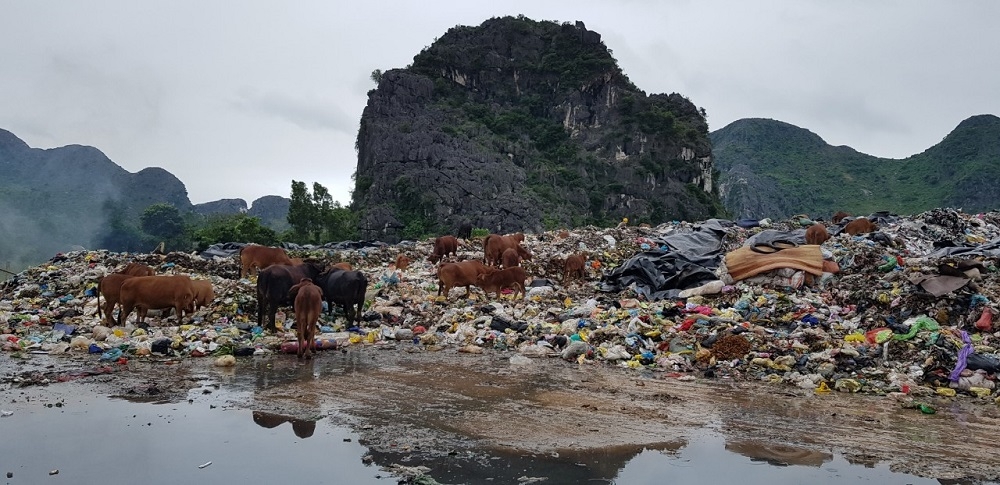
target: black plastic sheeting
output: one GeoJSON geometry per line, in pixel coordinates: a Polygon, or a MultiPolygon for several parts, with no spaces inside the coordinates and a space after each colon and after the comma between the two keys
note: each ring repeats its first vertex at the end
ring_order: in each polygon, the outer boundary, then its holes
{"type": "Polygon", "coordinates": [[[975,256],[1000,257],[1000,239],[995,239],[986,243],[975,246],[959,246],[943,247],[928,254],[924,257],[929,259],[940,258],[951,256],[975,256]]]}
{"type": "Polygon", "coordinates": [[[731,221],[711,219],[688,230],[677,230],[661,238],[649,238],[660,246],[667,248],[637,253],[603,277],[599,289],[606,292],[618,292],[632,286],[637,293],[649,301],[677,298],[681,290],[697,287],[718,279],[714,272],[723,259],[722,243],[727,229],[735,224],[731,221]]]}

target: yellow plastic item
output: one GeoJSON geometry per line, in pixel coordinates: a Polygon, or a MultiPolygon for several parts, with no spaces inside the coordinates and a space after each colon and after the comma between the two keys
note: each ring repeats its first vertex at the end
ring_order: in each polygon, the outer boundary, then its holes
{"type": "Polygon", "coordinates": [[[936,394],[941,396],[948,397],[955,397],[957,393],[955,389],[941,387],[936,389],[936,394]]]}
{"type": "Polygon", "coordinates": [[[358,335],[351,335],[349,338],[349,342],[352,344],[358,344],[362,342],[362,337],[358,335]]]}
{"type": "Polygon", "coordinates": [[[968,391],[978,397],[983,398],[989,397],[993,390],[987,388],[977,387],[970,387],[968,391]]]}
{"type": "Polygon", "coordinates": [[[571,307],[572,306],[572,302],[571,298],[567,297],[566,298],[563,302],[564,306],[567,308],[571,307]]]}
{"type": "Polygon", "coordinates": [[[819,385],[815,390],[816,393],[827,393],[831,392],[831,390],[825,381],[821,381],[819,385]]]}
{"type": "Polygon", "coordinates": [[[860,334],[854,333],[856,334],[849,334],[845,336],[844,341],[851,343],[864,343],[866,340],[864,334],[860,334]]]}

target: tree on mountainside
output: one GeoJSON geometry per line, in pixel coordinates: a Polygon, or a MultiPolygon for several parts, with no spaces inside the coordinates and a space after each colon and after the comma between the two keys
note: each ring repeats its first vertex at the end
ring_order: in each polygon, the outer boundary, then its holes
{"type": "Polygon", "coordinates": [[[311,195],[305,183],[293,180],[288,215],[288,222],[292,227],[290,239],[294,242],[301,243],[313,243],[320,244],[325,242],[357,239],[357,216],[351,208],[342,206],[339,202],[333,201],[332,196],[327,188],[318,183],[313,183],[313,190],[311,195]]]}
{"type": "Polygon", "coordinates": [[[186,234],[186,227],[180,211],[174,205],[163,203],[157,203],[146,208],[140,217],[140,227],[142,231],[165,243],[168,249],[187,249],[188,241],[186,234]]]}
{"type": "Polygon", "coordinates": [[[194,231],[194,239],[197,244],[197,250],[203,250],[213,244],[231,242],[244,242],[272,246],[278,243],[278,237],[274,230],[263,225],[259,218],[243,214],[219,216],[210,218],[194,231]]]}
{"type": "Polygon", "coordinates": [[[305,183],[293,180],[292,182],[290,200],[287,218],[288,222],[291,226],[291,235],[295,242],[304,243],[308,241],[314,219],[315,219],[313,202],[305,183]]]}

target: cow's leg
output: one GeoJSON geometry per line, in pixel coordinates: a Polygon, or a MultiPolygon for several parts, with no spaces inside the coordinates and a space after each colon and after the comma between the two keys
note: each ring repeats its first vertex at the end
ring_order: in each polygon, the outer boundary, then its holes
{"type": "Polygon", "coordinates": [[[112,312],[113,312],[115,304],[114,302],[106,300],[104,306],[105,318],[105,322],[110,326],[114,326],[114,320],[112,312]]]}
{"type": "Polygon", "coordinates": [[[265,310],[265,305],[267,304],[266,299],[261,296],[260,292],[258,292],[257,297],[257,320],[258,326],[263,327],[263,318],[265,310]]]}
{"type": "Polygon", "coordinates": [[[297,345],[298,343],[296,352],[298,360],[302,360],[305,353],[305,349],[306,333],[304,322],[298,321],[299,319],[297,315],[296,319],[297,321],[296,323],[297,345]]]}
{"type": "Polygon", "coordinates": [[[277,331],[276,322],[276,315],[278,308],[278,304],[268,304],[268,314],[267,327],[270,331],[275,332],[277,331]]]}
{"type": "Polygon", "coordinates": [[[134,308],[134,305],[128,305],[123,303],[120,312],[119,310],[118,322],[118,326],[123,327],[126,320],[134,308]]]}

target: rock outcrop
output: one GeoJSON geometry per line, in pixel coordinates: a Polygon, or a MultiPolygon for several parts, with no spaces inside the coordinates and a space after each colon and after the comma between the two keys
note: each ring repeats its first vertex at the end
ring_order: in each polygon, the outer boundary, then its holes
{"type": "Polygon", "coordinates": [[[629,81],[597,34],[580,23],[537,22],[521,17],[493,18],[476,27],[457,26],[416,56],[411,66],[382,73],[363,113],[357,143],[359,157],[352,203],[360,213],[362,238],[389,241],[457,231],[464,223],[498,232],[539,231],[547,228],[612,223],[625,216],[637,222],[656,223],[673,219],[703,219],[721,211],[713,180],[713,162],[704,113],[679,93],[647,95],[629,81]]]}

